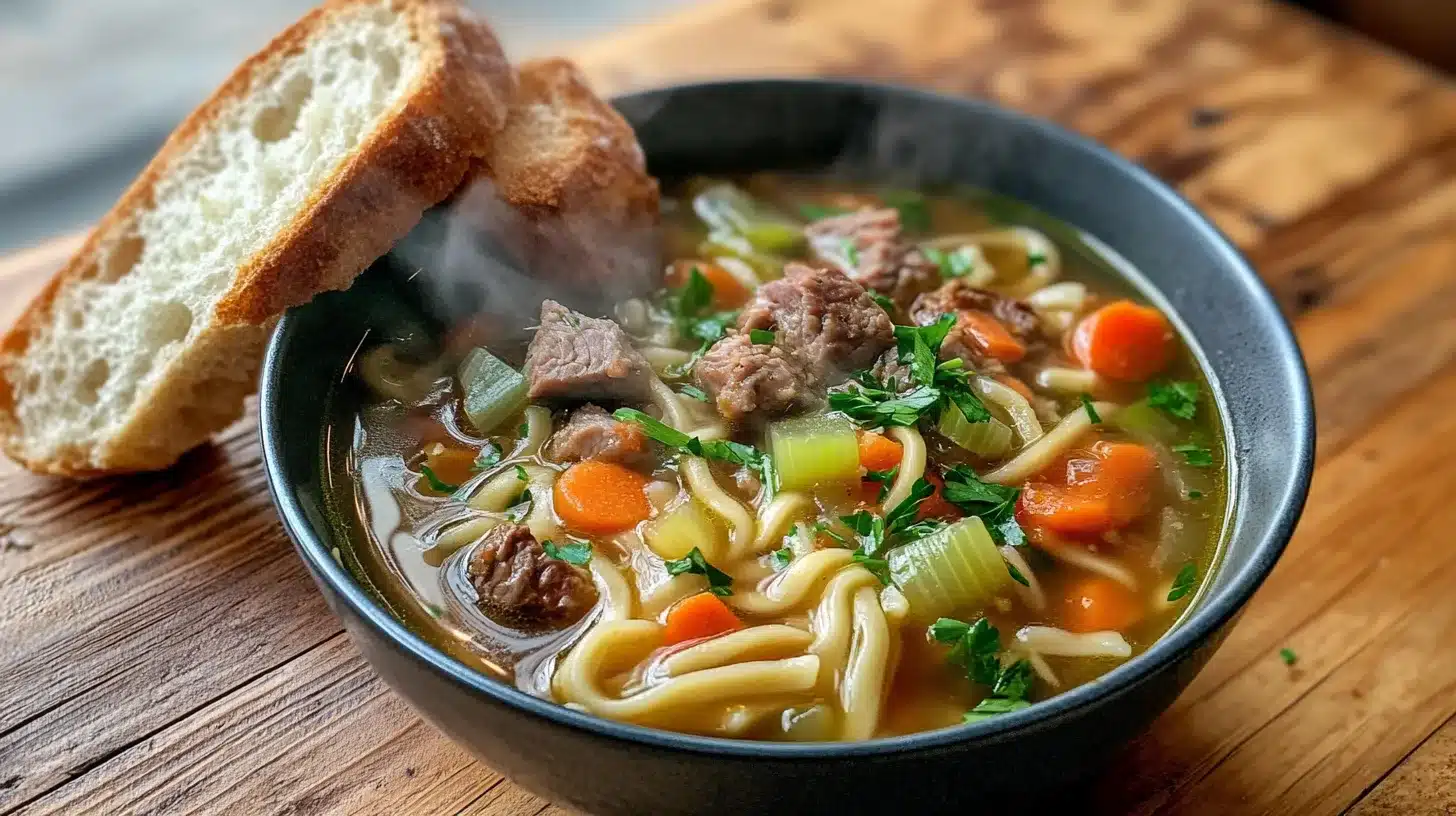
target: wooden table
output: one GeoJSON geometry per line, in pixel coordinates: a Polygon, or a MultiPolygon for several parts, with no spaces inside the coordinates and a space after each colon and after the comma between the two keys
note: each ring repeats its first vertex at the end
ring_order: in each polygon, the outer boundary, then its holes
{"type": "MultiPolygon", "coordinates": [[[[1204,674],[1088,797],[1100,812],[1456,813],[1456,448],[1456,119],[1456,92],[1436,76],[1366,42],[1266,0],[894,0],[743,0],[713,4],[572,51],[608,92],[695,77],[758,74],[852,74],[993,98],[1097,137],[1180,187],[1249,254],[1294,322],[1316,384],[1320,463],[1305,519],[1285,558],[1204,674]],[[1277,656],[1283,646],[1299,654],[1292,669],[1277,656]]],[[[4,470],[0,488],[0,812],[537,813],[551,808],[476,762],[419,719],[372,674],[326,609],[278,526],[266,492],[251,418],[163,475],[76,485],[4,470]]],[[[0,320],[7,320],[75,242],[64,240],[0,262],[0,320]]]]}

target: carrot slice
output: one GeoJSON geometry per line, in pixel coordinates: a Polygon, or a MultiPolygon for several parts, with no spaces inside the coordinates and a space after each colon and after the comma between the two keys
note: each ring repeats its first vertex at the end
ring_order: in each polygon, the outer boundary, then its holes
{"type": "Polygon", "coordinates": [[[475,475],[474,466],[477,451],[453,447],[440,443],[435,443],[425,448],[426,458],[425,463],[440,482],[458,485],[466,482],[475,475]]]}
{"type": "Polygon", "coordinates": [[[555,511],[565,525],[574,530],[590,534],[611,534],[629,529],[650,516],[651,507],[643,490],[649,482],[646,477],[624,466],[595,459],[578,462],[562,473],[555,482],[553,493],[555,511]]]}
{"type": "Polygon", "coordinates": [[[974,310],[966,310],[959,313],[958,327],[964,330],[981,350],[991,357],[1004,362],[1017,362],[1025,356],[1027,350],[1024,344],[1014,337],[1000,321],[990,314],[974,310]]]}
{"type": "Polygon", "coordinates": [[[1152,480],[1158,464],[1155,455],[1147,448],[1133,443],[1105,441],[1096,442],[1089,450],[1075,451],[1058,460],[1035,480],[1024,486],[1017,508],[1017,520],[1028,528],[1043,528],[1065,535],[1096,535],[1125,526],[1143,514],[1151,498],[1152,480]]]}
{"type": "Polygon", "coordinates": [[[1074,356],[1090,369],[1108,379],[1127,382],[1140,382],[1151,378],[1170,363],[1175,352],[1172,326],[1157,309],[1120,299],[1106,305],[1084,318],[1074,330],[1071,343],[1074,356]]]}
{"type": "Polygon", "coordinates": [[[892,469],[901,463],[903,446],[898,442],[876,432],[860,431],[858,437],[858,446],[860,465],[868,470],[882,471],[892,469]]]}
{"type": "Polygon", "coordinates": [[[1068,588],[1062,619],[1063,627],[1070,631],[1080,633],[1103,631],[1123,631],[1138,622],[1144,616],[1144,610],[1138,598],[1124,586],[1106,577],[1094,576],[1079,580],[1068,588]]]}
{"type": "Polygon", "coordinates": [[[670,645],[710,637],[744,628],[743,624],[729,608],[716,596],[705,592],[683,599],[669,609],[664,625],[664,645],[670,645]]]}
{"type": "Polygon", "coordinates": [[[926,471],[925,478],[934,486],[934,492],[928,497],[922,501],[918,509],[917,520],[935,519],[950,520],[961,517],[961,512],[957,507],[946,500],[943,496],[944,483],[942,478],[934,472],[926,471]]]}
{"type": "Polygon", "coordinates": [[[680,287],[688,281],[692,269],[696,268],[712,286],[713,291],[711,303],[714,308],[720,310],[736,309],[745,304],[752,296],[752,291],[730,272],[719,264],[704,261],[686,260],[677,260],[669,268],[665,281],[669,287],[680,287]]]}

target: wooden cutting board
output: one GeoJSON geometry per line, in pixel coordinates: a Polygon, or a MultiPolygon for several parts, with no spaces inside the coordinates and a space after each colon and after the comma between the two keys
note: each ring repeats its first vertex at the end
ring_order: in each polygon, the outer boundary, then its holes
{"type": "MultiPolygon", "coordinates": [[[[1284,559],[1207,670],[1087,798],[1089,810],[1108,813],[1456,813],[1456,501],[1456,236],[1456,90],[1423,68],[1267,0],[739,0],[706,4],[680,16],[570,49],[606,92],[703,77],[775,74],[861,76],[992,98],[1096,137],[1178,186],[1248,253],[1295,324],[1316,385],[1320,464],[1304,522],[1284,559]],[[1281,647],[1299,655],[1291,668],[1279,659],[1281,647]]],[[[0,812],[535,813],[552,809],[478,763],[419,719],[374,677],[326,609],[279,528],[264,485],[252,417],[162,475],[75,485],[4,469],[0,486],[0,812]]],[[[0,319],[8,320],[75,243],[64,240],[0,261],[0,319]]]]}

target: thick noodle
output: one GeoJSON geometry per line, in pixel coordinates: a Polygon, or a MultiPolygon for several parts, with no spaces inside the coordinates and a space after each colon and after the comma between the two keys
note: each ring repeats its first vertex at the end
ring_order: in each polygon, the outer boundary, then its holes
{"type": "Polygon", "coordinates": [[[1096,657],[1129,658],[1132,653],[1131,647],[1119,632],[1105,631],[1076,634],[1058,628],[1045,626],[1025,626],[1015,634],[1016,645],[1023,649],[1043,655],[1066,657],[1096,657]]]}
{"type": "Polygon", "coordinates": [[[888,432],[891,437],[902,445],[902,456],[897,476],[882,505],[883,511],[887,513],[909,496],[914,484],[924,475],[927,458],[926,445],[919,431],[912,427],[892,427],[888,432]]]}
{"type": "MultiPolygon", "coordinates": [[[[1076,410],[1066,416],[1054,427],[1010,460],[981,477],[985,481],[1004,485],[1022,482],[1046,468],[1054,460],[1073,447],[1081,436],[1090,428],[1091,422],[1087,410],[1076,410]]],[[[1105,422],[1120,408],[1113,403],[1097,402],[1093,407],[1105,422]]]]}
{"type": "Polygon", "coordinates": [[[1058,546],[1048,546],[1040,548],[1052,557],[1069,565],[1110,579],[1135,592],[1138,591],[1138,580],[1133,572],[1115,560],[1098,555],[1084,548],[1081,544],[1073,542],[1065,542],[1058,546]]]}
{"type": "MultiPolygon", "coordinates": [[[[700,457],[684,456],[679,459],[679,470],[693,496],[730,525],[730,557],[737,560],[751,551],[755,534],[755,520],[747,508],[718,485],[707,462],[700,457]]],[[[687,414],[676,395],[658,377],[653,377],[650,384],[654,403],[660,408],[665,424],[689,434],[687,414]]],[[[701,439],[704,434],[696,433],[701,439]]]]}
{"type": "Polygon", "coordinates": [[[814,502],[808,495],[793,491],[779,493],[774,500],[761,508],[758,524],[758,534],[752,546],[753,553],[760,553],[780,545],[784,536],[788,534],[796,521],[810,515],[814,509],[814,502]]]}
{"type": "Polygon", "coordinates": [[[1044,431],[1035,411],[1028,401],[1017,391],[1002,383],[988,377],[977,376],[972,379],[972,386],[981,398],[998,406],[1006,412],[1024,446],[1031,444],[1043,436],[1044,431]]]}
{"type": "Polygon", "coordinates": [[[1036,372],[1035,381],[1038,387],[1043,389],[1071,395],[1090,393],[1098,389],[1100,383],[1097,374],[1091,370],[1060,367],[1048,367],[1036,372]]]}
{"type": "Polygon", "coordinates": [[[725,599],[728,604],[743,613],[758,616],[780,615],[808,603],[813,593],[835,573],[853,561],[852,551],[836,548],[819,550],[794,560],[788,568],[769,579],[760,587],[748,592],[737,592],[725,599]]]}
{"type": "Polygon", "coordinates": [[[890,628],[879,602],[878,579],[860,566],[841,570],[831,581],[813,615],[815,638],[809,651],[821,659],[820,687],[833,688],[836,681],[842,715],[840,739],[859,740],[871,738],[878,722],[893,647],[890,628]]]}
{"type": "Polygon", "coordinates": [[[1035,574],[1028,563],[1016,547],[1009,545],[1002,545],[999,550],[1004,560],[1013,566],[1027,581],[1026,587],[1017,582],[1016,588],[1024,603],[1031,609],[1038,612],[1044,611],[1047,605],[1045,594],[1035,574]]]}

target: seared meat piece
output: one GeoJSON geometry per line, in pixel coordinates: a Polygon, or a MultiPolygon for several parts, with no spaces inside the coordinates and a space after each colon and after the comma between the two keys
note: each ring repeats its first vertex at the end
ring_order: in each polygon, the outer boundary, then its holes
{"type": "Polygon", "coordinates": [[[817,403],[819,389],[804,360],[783,345],[754,344],[745,332],[731,335],[713,345],[695,366],[696,379],[722,415],[731,420],[739,420],[757,411],[775,417],[817,403]]]}
{"type": "Polygon", "coordinates": [[[546,457],[556,462],[567,463],[590,459],[598,459],[638,468],[650,463],[652,458],[645,432],[636,424],[620,422],[596,405],[588,404],[574,410],[565,425],[552,436],[545,448],[546,457]]]}
{"type": "Polygon", "coordinates": [[[477,606],[483,613],[503,623],[528,626],[546,624],[560,627],[577,620],[596,602],[596,587],[583,572],[564,561],[546,555],[543,547],[524,525],[504,524],[489,531],[468,562],[466,574],[477,594],[477,606]]]}
{"type": "Polygon", "coordinates": [[[855,371],[868,367],[885,349],[894,346],[893,326],[889,317],[860,286],[837,270],[812,268],[801,263],[790,263],[785,268],[784,277],[759,287],[753,300],[740,314],[738,326],[745,333],[754,329],[772,330],[776,333],[775,346],[782,346],[803,360],[816,385],[833,385],[843,381],[855,371]]]}
{"type": "Polygon", "coordinates": [[[530,398],[539,399],[635,401],[648,398],[651,371],[648,363],[632,345],[626,333],[614,322],[608,319],[592,318],[570,310],[553,300],[542,302],[539,327],[526,353],[530,398]]]}
{"type": "Polygon", "coordinates": [[[842,269],[861,285],[889,297],[902,308],[907,306],[920,294],[934,288],[940,281],[939,268],[911,244],[902,240],[899,210],[891,208],[876,209],[866,208],[855,212],[823,219],[810,224],[805,231],[815,252],[821,259],[842,269]]]}
{"type": "Polygon", "coordinates": [[[1030,306],[1014,298],[971,286],[962,279],[952,279],[936,290],[922,295],[916,299],[910,310],[910,316],[917,325],[931,325],[945,313],[959,316],[941,347],[941,358],[959,357],[981,373],[1004,370],[1004,364],[986,355],[963,317],[966,312],[979,312],[994,317],[1017,339],[1028,344],[1038,339],[1041,331],[1040,320],[1030,306]]]}

